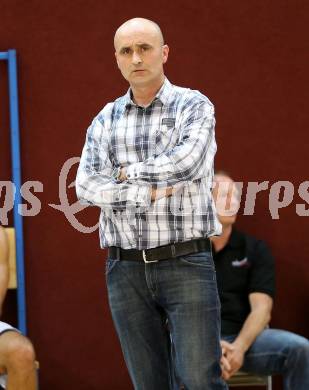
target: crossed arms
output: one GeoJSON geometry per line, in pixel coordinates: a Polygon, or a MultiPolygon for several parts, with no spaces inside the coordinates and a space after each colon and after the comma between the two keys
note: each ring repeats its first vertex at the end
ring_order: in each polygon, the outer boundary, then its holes
{"type": "Polygon", "coordinates": [[[160,196],[167,196],[171,194],[172,187],[177,184],[195,180],[208,175],[212,167],[213,157],[216,150],[214,138],[214,108],[208,101],[200,100],[199,102],[183,111],[179,132],[180,136],[177,144],[169,150],[156,156],[155,155],[143,161],[125,166],[125,175],[122,182],[116,182],[112,177],[114,166],[110,158],[109,150],[110,146],[110,134],[109,129],[110,125],[106,119],[113,104],[108,104],[95,119],[88,129],[85,145],[82,154],[76,181],[76,189],[78,197],[83,203],[94,205],[104,208],[123,209],[128,205],[133,205],[147,208],[158,194],[152,188],[159,187],[164,189],[160,196]]]}

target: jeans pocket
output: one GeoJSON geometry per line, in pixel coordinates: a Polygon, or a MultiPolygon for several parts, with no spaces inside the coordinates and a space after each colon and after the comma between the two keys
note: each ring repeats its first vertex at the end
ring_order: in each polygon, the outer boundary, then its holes
{"type": "Polygon", "coordinates": [[[109,257],[106,261],[105,270],[105,274],[108,275],[109,275],[114,268],[117,263],[120,261],[116,259],[109,259],[109,257]]]}
{"type": "Polygon", "coordinates": [[[197,266],[210,269],[210,270],[215,271],[214,263],[213,260],[211,252],[205,251],[204,252],[200,252],[182,256],[178,258],[180,262],[188,265],[197,266]]]}

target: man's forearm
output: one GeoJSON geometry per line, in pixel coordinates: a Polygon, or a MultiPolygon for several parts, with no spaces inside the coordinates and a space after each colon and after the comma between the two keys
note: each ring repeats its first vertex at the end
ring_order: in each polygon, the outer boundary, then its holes
{"type": "Polygon", "coordinates": [[[0,313],[1,315],[2,307],[3,303],[5,298],[8,286],[9,280],[9,274],[7,264],[2,264],[4,263],[0,264],[0,313]]]}
{"type": "Polygon", "coordinates": [[[116,183],[110,176],[95,174],[91,175],[87,172],[80,170],[77,175],[76,184],[76,190],[78,199],[83,203],[98,206],[104,209],[117,209],[124,210],[128,204],[134,205],[138,205],[141,207],[148,207],[150,204],[150,197],[151,195],[150,186],[133,184],[124,182],[120,183],[116,183]]]}
{"type": "Polygon", "coordinates": [[[239,370],[243,364],[245,354],[257,337],[264,329],[270,320],[271,312],[273,301],[271,296],[265,293],[257,292],[253,292],[249,294],[249,299],[251,311],[243,325],[241,330],[232,344],[225,341],[221,341],[221,345],[223,350],[223,354],[229,364],[229,367],[222,359],[221,363],[223,367],[223,377],[227,379],[239,370]]]}
{"type": "Polygon", "coordinates": [[[240,346],[245,353],[247,351],[255,340],[257,336],[261,333],[270,321],[270,315],[269,311],[264,308],[260,308],[262,309],[257,309],[251,312],[247,318],[239,334],[235,340],[233,344],[240,346]]]}

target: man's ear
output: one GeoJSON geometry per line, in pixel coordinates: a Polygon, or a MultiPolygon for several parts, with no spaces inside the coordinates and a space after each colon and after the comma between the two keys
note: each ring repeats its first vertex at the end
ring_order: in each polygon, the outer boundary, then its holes
{"type": "Polygon", "coordinates": [[[164,65],[167,61],[169,53],[169,49],[168,45],[163,45],[162,47],[163,63],[164,65]]]}

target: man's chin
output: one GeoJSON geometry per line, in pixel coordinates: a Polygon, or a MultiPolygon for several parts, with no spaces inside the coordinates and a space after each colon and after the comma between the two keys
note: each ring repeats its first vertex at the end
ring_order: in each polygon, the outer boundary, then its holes
{"type": "Polygon", "coordinates": [[[144,77],[138,76],[134,76],[136,77],[131,77],[129,81],[131,86],[133,86],[140,87],[149,85],[151,83],[151,79],[149,77],[143,76],[144,77]]]}
{"type": "Polygon", "coordinates": [[[220,223],[225,227],[228,227],[232,225],[236,222],[237,215],[228,216],[224,216],[220,215],[219,218],[220,223]]]}

